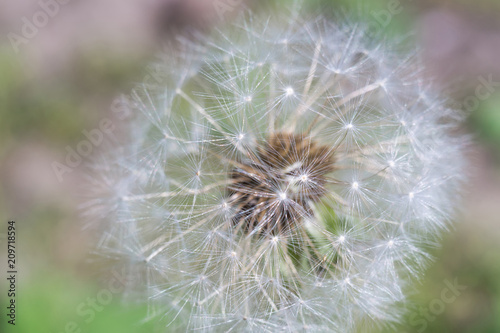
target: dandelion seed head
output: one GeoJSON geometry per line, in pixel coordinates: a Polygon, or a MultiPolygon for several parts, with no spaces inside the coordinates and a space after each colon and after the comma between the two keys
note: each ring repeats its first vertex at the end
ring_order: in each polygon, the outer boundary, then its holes
{"type": "Polygon", "coordinates": [[[324,176],[334,168],[333,155],[327,146],[322,146],[300,135],[277,132],[259,144],[248,160],[238,162],[239,166],[233,170],[231,175],[233,183],[228,188],[228,198],[238,212],[234,218],[235,225],[241,224],[244,230],[251,231],[256,225],[272,233],[278,230],[288,230],[295,227],[303,221],[304,216],[312,214],[311,202],[319,201],[324,194],[326,181],[324,176]],[[300,173],[300,166],[310,170],[315,176],[315,184],[298,192],[290,192],[282,190],[294,185],[289,182],[289,176],[297,177],[300,173]],[[280,203],[292,203],[285,207],[272,204],[273,197],[277,197],[280,203]],[[273,191],[276,187],[277,191],[273,196],[273,191]]]}
{"type": "Polygon", "coordinates": [[[238,23],[212,37],[197,40],[179,37],[178,50],[153,66],[163,80],[137,86],[129,104],[138,116],[129,123],[130,142],[112,150],[95,165],[95,178],[89,183],[95,193],[87,210],[104,222],[99,248],[109,258],[120,260],[133,283],[127,283],[127,292],[134,301],[141,295],[149,302],[150,317],[172,318],[168,324],[182,331],[217,332],[264,331],[357,332],[362,325],[384,325],[402,320],[406,288],[420,276],[430,259],[425,250],[436,243],[454,215],[466,168],[463,150],[467,140],[453,135],[461,118],[420,75],[424,71],[414,54],[397,54],[392,47],[370,36],[361,24],[335,23],[323,18],[305,22],[292,19],[263,18],[249,14],[238,23]]]}

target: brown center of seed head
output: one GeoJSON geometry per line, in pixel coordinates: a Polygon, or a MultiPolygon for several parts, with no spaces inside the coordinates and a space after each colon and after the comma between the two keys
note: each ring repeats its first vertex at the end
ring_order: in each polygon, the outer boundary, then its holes
{"type": "Polygon", "coordinates": [[[239,161],[239,167],[232,170],[230,175],[232,182],[228,189],[229,202],[234,211],[233,222],[236,229],[248,232],[256,231],[260,234],[271,234],[275,235],[292,230],[305,218],[312,215],[310,203],[319,201],[326,192],[326,175],[334,170],[334,153],[330,147],[323,145],[304,135],[282,132],[278,132],[271,135],[260,143],[250,158],[244,161],[239,161]]]}

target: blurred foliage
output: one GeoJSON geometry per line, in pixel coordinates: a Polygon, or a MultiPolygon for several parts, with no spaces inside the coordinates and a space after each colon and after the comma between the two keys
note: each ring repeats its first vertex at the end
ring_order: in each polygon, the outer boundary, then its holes
{"type": "MultiPolygon", "coordinates": [[[[415,19],[414,11],[415,7],[412,1],[403,0],[394,2],[395,0],[390,1],[384,0],[359,0],[355,1],[349,0],[306,0],[303,5],[304,11],[313,15],[320,15],[342,20],[347,19],[360,19],[364,21],[372,32],[383,36],[390,39],[395,38],[400,39],[402,35],[406,36],[410,32],[415,19]]],[[[296,3],[296,0],[276,0],[270,2],[266,0],[257,0],[258,4],[262,7],[263,10],[268,10],[269,3],[275,4],[273,8],[277,8],[296,3]]]]}
{"type": "Polygon", "coordinates": [[[479,109],[470,116],[470,124],[474,132],[482,142],[487,147],[494,157],[497,166],[500,166],[500,94],[493,96],[482,102],[479,109]]]}
{"type": "MultiPolygon", "coordinates": [[[[396,332],[415,333],[419,332],[454,333],[489,333],[500,332],[500,264],[500,255],[495,237],[484,237],[484,231],[473,233],[463,230],[450,234],[446,239],[442,248],[435,251],[434,256],[437,260],[432,265],[426,275],[421,286],[416,286],[414,293],[410,298],[411,307],[402,326],[398,325],[396,332]],[[442,310],[435,303],[439,303],[443,298],[442,293],[444,289],[448,288],[448,284],[455,281],[466,288],[450,303],[442,302],[444,306],[442,310]],[[423,307],[431,319],[421,322],[426,317],[419,312],[423,307]]],[[[386,330],[385,333],[394,332],[394,330],[386,330]]],[[[453,295],[449,293],[445,296],[453,295]]]]}
{"type": "Polygon", "coordinates": [[[82,139],[82,130],[96,127],[98,122],[110,108],[112,99],[121,91],[127,91],[131,86],[130,82],[138,76],[139,64],[133,59],[113,58],[96,51],[81,55],[75,62],[73,67],[65,72],[63,76],[34,73],[27,62],[21,58],[17,58],[9,49],[0,47],[0,156],[4,154],[7,147],[17,141],[41,140],[53,144],[70,144],[75,143],[82,139]],[[105,109],[92,109],[94,103],[102,107],[103,100],[109,103],[105,109]]]}
{"type": "Polygon", "coordinates": [[[121,295],[112,293],[107,289],[100,289],[96,286],[84,280],[80,280],[63,272],[58,268],[48,266],[42,271],[28,279],[23,279],[19,285],[20,292],[17,301],[17,315],[15,328],[9,325],[2,319],[0,326],[2,332],[31,333],[36,332],[45,333],[110,332],[133,333],[152,332],[154,328],[152,323],[141,324],[146,315],[146,309],[142,307],[125,307],[119,300],[121,295]]]}
{"type": "Polygon", "coordinates": [[[46,86],[33,81],[30,77],[28,69],[23,68],[23,64],[16,60],[10,52],[4,52],[0,51],[0,99],[0,144],[5,148],[8,143],[16,139],[35,137],[43,138],[55,142],[74,140],[77,134],[81,131],[84,115],[76,111],[74,105],[77,105],[72,97],[71,87],[61,85],[56,88],[50,89],[46,86]]]}

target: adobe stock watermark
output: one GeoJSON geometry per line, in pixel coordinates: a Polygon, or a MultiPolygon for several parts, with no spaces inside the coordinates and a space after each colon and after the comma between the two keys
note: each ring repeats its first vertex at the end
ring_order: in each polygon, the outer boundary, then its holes
{"type": "Polygon", "coordinates": [[[385,9],[378,10],[376,11],[374,10],[370,12],[371,16],[376,20],[371,25],[372,27],[377,29],[382,28],[386,28],[392,21],[393,17],[398,15],[403,12],[405,4],[402,2],[410,2],[414,0],[407,0],[403,1],[397,0],[389,0],[385,9]]]}
{"type": "MultiPolygon", "coordinates": [[[[64,175],[71,172],[83,163],[85,157],[91,155],[95,148],[99,147],[107,137],[114,138],[113,133],[116,128],[115,124],[108,118],[103,118],[99,123],[99,127],[88,131],[83,129],[82,133],[86,139],[79,142],[75,147],[65,146],[66,153],[64,162],[54,161],[51,164],[52,169],[59,182],[64,181],[64,175]]],[[[135,106],[133,101],[136,99],[132,96],[138,96],[137,88],[133,88],[130,94],[127,95],[123,94],[117,98],[112,102],[111,109],[117,120],[124,121],[130,118],[132,114],[132,110],[135,106]]],[[[146,70],[146,74],[142,82],[153,85],[158,84],[162,84],[165,78],[159,70],[155,67],[149,66],[146,70]]]]}
{"type": "Polygon", "coordinates": [[[230,13],[234,11],[236,9],[243,4],[244,0],[213,0],[213,5],[216,12],[220,20],[224,19],[226,13],[230,13]]]}
{"type": "Polygon", "coordinates": [[[457,108],[463,110],[470,112],[475,110],[479,107],[481,102],[486,100],[490,98],[497,90],[500,86],[500,82],[493,81],[493,76],[491,73],[486,79],[483,75],[478,77],[479,85],[477,85],[473,95],[470,95],[464,98],[462,102],[457,102],[457,108]]]}
{"type": "Polygon", "coordinates": [[[463,291],[467,289],[467,286],[459,284],[457,278],[452,282],[445,280],[443,282],[445,286],[442,290],[439,298],[436,298],[430,301],[426,307],[420,306],[417,311],[411,314],[409,318],[409,323],[411,326],[416,328],[417,332],[421,333],[425,331],[429,323],[435,321],[437,317],[443,313],[448,305],[456,301],[457,298],[461,295],[463,291]]]}
{"type": "MultiPolygon", "coordinates": [[[[107,137],[114,138],[113,133],[116,127],[114,123],[108,118],[103,118],[99,123],[99,127],[89,131],[84,129],[82,133],[87,140],[81,140],[75,147],[67,146],[65,147],[66,153],[64,162],[54,161],[51,163],[51,167],[55,175],[59,182],[64,181],[64,175],[71,172],[83,163],[84,158],[89,156],[94,150],[96,148],[102,144],[107,137]]],[[[126,105],[126,102],[121,102],[121,99],[117,99],[112,106],[112,111],[116,116],[118,120],[126,120],[130,115],[130,109],[122,107],[122,105],[126,105]]]]}
{"type": "Polygon", "coordinates": [[[103,288],[96,293],[95,297],[89,297],[84,301],[81,302],[76,308],[76,314],[83,320],[79,321],[70,321],[65,324],[63,330],[57,333],[80,333],[88,331],[82,328],[92,322],[98,313],[103,311],[105,307],[111,303],[116,294],[122,293],[126,285],[126,278],[116,271],[112,272],[113,277],[109,282],[107,288],[103,288]]]}
{"type": "Polygon", "coordinates": [[[19,34],[12,32],[8,33],[7,37],[12,47],[16,53],[19,53],[21,44],[26,44],[38,35],[40,29],[44,28],[49,22],[53,18],[60,12],[61,5],[65,5],[72,0],[39,0],[38,3],[39,8],[31,17],[23,16],[21,19],[22,26],[19,34]]]}
{"type": "Polygon", "coordinates": [[[65,161],[66,162],[62,163],[54,160],[51,164],[52,169],[58,180],[60,183],[64,180],[63,176],[68,173],[70,173],[83,162],[83,158],[88,156],[93,152],[94,148],[102,144],[106,135],[111,136],[115,128],[115,127],[111,120],[106,117],[99,122],[99,128],[93,129],[89,131],[85,130],[81,131],[87,140],[83,140],[78,143],[75,149],[69,145],[65,147],[66,152],[65,161]]]}

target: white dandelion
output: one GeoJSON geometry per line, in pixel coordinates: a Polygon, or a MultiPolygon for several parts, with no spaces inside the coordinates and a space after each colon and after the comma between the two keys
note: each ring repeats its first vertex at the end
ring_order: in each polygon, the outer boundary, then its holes
{"type": "Polygon", "coordinates": [[[180,50],[153,65],[162,83],[145,82],[135,89],[130,105],[140,115],[130,124],[131,142],[109,153],[99,164],[95,183],[106,190],[94,200],[95,209],[106,221],[99,251],[124,261],[138,294],[146,296],[152,313],[165,319],[167,324],[182,331],[231,332],[355,332],[374,325],[400,321],[406,288],[420,276],[430,258],[426,250],[437,242],[455,212],[465,167],[463,159],[464,140],[451,135],[461,117],[421,78],[422,68],[413,55],[402,55],[381,42],[368,37],[363,28],[353,24],[336,24],[324,19],[305,22],[264,19],[249,15],[242,22],[200,42],[180,38],[180,50]]]}

